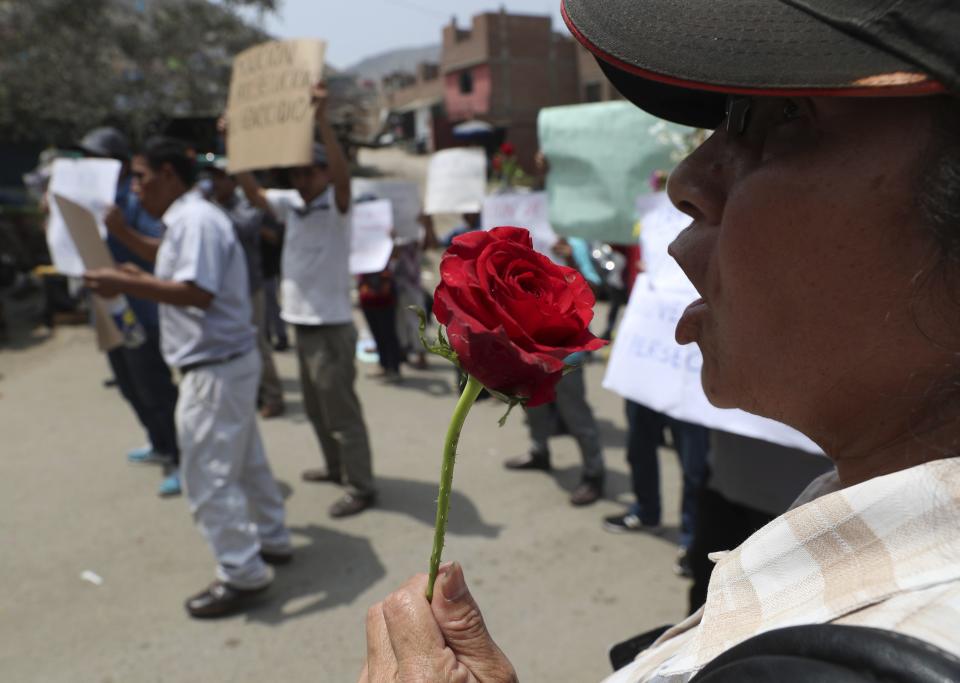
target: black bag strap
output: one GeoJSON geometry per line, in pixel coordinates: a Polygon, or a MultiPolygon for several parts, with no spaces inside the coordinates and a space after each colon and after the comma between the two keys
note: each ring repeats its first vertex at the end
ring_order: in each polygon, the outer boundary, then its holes
{"type": "Polygon", "coordinates": [[[780,683],[957,683],[960,679],[960,659],[928,643],[900,633],[874,628],[830,624],[797,626],[770,631],[751,638],[721,654],[709,663],[692,679],[690,683],[728,683],[748,681],[768,681],[780,683]]]}

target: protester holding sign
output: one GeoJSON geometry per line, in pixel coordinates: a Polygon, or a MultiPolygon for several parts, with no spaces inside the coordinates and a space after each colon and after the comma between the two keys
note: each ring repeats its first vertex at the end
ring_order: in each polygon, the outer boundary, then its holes
{"type": "Polygon", "coordinates": [[[312,90],[316,121],[322,142],[312,145],[312,165],[289,168],[289,179],[295,190],[263,190],[251,173],[240,173],[237,179],[252,204],[268,211],[285,224],[285,239],[282,258],[282,318],[296,328],[298,358],[305,408],[320,442],[327,469],[309,469],[302,474],[305,481],[341,483],[345,475],[349,491],[329,509],[333,518],[357,514],[373,504],[375,496],[370,445],[359,399],[355,390],[355,352],[357,339],[350,299],[351,189],[348,165],[326,114],[327,88],[321,83],[312,90]]]}
{"type": "Polygon", "coordinates": [[[86,273],[86,285],[94,292],[108,297],[122,292],[159,302],[162,349],[167,363],[179,370],[182,376],[176,414],[185,489],[197,524],[217,558],[217,582],[188,600],[185,607],[192,617],[218,617],[248,606],[272,582],[273,574],[266,562],[288,562],[292,553],[282,497],[267,462],[256,419],[256,395],[260,377],[260,359],[256,347],[244,255],[227,216],[193,189],[197,170],[184,145],[168,138],[153,138],[133,161],[134,187],[145,209],[162,218],[167,230],[158,247],[145,239],[141,244],[143,254],[155,248],[156,274],[152,275],[131,264],[86,273]]]}
{"type": "MultiPolygon", "coordinates": [[[[157,304],[149,299],[130,296],[126,299],[145,335],[144,343],[135,347],[122,345],[106,353],[121,393],[131,406],[147,433],[148,445],[127,452],[128,461],[136,463],[158,463],[171,469],[161,484],[157,493],[162,496],[180,495],[181,491],[179,471],[179,451],[174,415],[178,394],[160,349],[160,331],[157,304]]],[[[141,257],[127,246],[128,234],[159,241],[164,233],[162,224],[145,210],[131,188],[130,149],[126,138],[116,129],[105,127],[89,131],[77,145],[87,157],[118,159],[122,164],[116,194],[115,206],[107,213],[105,223],[108,230],[107,243],[116,263],[133,263],[147,272],[152,272],[152,261],[141,257]]]]}

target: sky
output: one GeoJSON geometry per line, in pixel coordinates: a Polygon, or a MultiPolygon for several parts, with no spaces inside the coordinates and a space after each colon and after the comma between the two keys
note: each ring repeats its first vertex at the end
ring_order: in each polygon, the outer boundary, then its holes
{"type": "Polygon", "coordinates": [[[455,15],[461,28],[469,27],[472,16],[486,11],[497,11],[502,3],[510,13],[552,15],[555,31],[567,32],[560,15],[560,0],[284,0],[280,0],[279,12],[265,17],[262,27],[279,38],[322,38],[328,41],[327,61],[338,68],[346,68],[366,57],[401,47],[413,47],[441,43],[442,27],[455,15]]]}

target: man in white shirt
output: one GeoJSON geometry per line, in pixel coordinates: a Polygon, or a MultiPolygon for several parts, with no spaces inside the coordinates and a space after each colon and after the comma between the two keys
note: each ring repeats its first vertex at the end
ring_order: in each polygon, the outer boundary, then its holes
{"type": "Polygon", "coordinates": [[[288,169],[292,190],[263,190],[250,172],[236,176],[251,204],[268,211],[285,223],[285,241],[282,254],[282,318],[296,328],[298,358],[305,409],[320,442],[326,468],[305,470],[303,477],[305,481],[346,483],[349,491],[330,508],[330,516],[341,517],[356,514],[373,504],[375,497],[369,439],[360,403],[354,388],[357,333],[353,323],[350,290],[352,283],[349,271],[351,189],[348,164],[326,115],[327,90],[322,83],[314,88],[315,116],[322,143],[313,145],[313,165],[288,169]]]}
{"type": "Polygon", "coordinates": [[[162,218],[166,231],[162,240],[145,237],[132,242],[137,254],[156,265],[153,276],[131,264],[88,272],[84,281],[93,292],[109,297],[122,293],[160,302],[161,349],[167,364],[180,370],[181,378],[176,414],[177,430],[180,443],[182,477],[195,520],[217,558],[217,581],[185,603],[190,615],[199,618],[223,616],[248,606],[271,582],[274,575],[267,563],[285,563],[291,559],[290,537],[286,527],[283,501],[267,461],[256,421],[256,399],[261,367],[255,341],[244,254],[226,214],[191,189],[196,177],[195,165],[181,142],[155,137],[133,161],[134,188],[147,212],[162,218]]]}

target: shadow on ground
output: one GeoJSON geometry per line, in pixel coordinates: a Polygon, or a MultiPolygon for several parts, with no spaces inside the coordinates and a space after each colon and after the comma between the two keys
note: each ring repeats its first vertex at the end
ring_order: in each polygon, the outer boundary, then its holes
{"type": "Polygon", "coordinates": [[[351,603],[371,586],[385,576],[386,571],[367,538],[352,535],[327,527],[310,524],[303,526],[290,528],[295,547],[294,561],[288,565],[277,567],[275,581],[259,606],[245,614],[246,621],[270,624],[276,624],[351,603]]]}
{"type": "MultiPolygon", "coordinates": [[[[436,511],[437,483],[389,477],[377,477],[378,498],[376,510],[405,514],[431,528],[434,526],[436,511]]],[[[482,520],[476,507],[470,499],[455,489],[451,492],[450,513],[447,530],[450,534],[466,536],[481,536],[487,538],[496,538],[502,530],[501,526],[488,524],[482,520]]]]}

